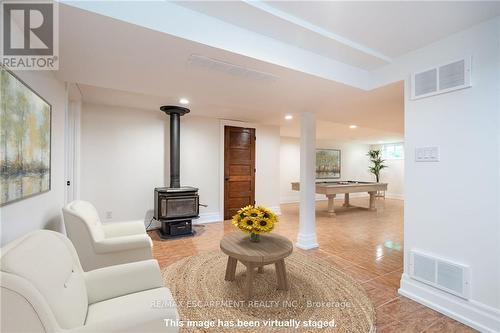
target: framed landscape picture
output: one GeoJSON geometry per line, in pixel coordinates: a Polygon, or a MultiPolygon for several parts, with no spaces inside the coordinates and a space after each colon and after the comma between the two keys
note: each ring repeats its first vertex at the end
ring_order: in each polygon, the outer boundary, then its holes
{"type": "Polygon", "coordinates": [[[339,179],[341,174],[341,151],[337,149],[316,149],[316,179],[339,179]]]}
{"type": "Polygon", "coordinates": [[[30,197],[50,190],[51,182],[50,176],[51,170],[51,105],[30,88],[12,73],[0,67],[1,74],[0,89],[0,183],[0,206],[30,197]]]}

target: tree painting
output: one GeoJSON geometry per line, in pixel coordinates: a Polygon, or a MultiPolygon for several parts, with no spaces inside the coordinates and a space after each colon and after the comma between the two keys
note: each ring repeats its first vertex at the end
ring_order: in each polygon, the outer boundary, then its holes
{"type": "Polygon", "coordinates": [[[34,195],[45,192],[50,190],[50,146],[51,124],[51,106],[10,72],[1,67],[0,74],[0,183],[0,206],[34,195]]]}
{"type": "Polygon", "coordinates": [[[340,150],[334,149],[316,149],[316,179],[340,178],[341,164],[341,154],[340,150]]]}

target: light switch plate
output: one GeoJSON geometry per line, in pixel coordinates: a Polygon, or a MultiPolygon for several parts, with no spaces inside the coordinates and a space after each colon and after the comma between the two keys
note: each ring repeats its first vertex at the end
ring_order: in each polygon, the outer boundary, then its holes
{"type": "Polygon", "coordinates": [[[415,161],[418,162],[438,162],[439,160],[439,147],[417,147],[415,150],[415,161]]]}

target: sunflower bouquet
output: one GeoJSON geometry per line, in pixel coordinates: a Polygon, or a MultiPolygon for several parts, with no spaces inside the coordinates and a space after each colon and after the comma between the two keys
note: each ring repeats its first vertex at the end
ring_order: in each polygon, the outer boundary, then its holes
{"type": "Polygon", "coordinates": [[[256,242],[260,241],[260,234],[269,232],[273,230],[274,226],[278,221],[277,215],[269,209],[261,206],[255,206],[249,205],[242,208],[232,217],[232,224],[234,225],[244,232],[250,233],[250,240],[256,242]]]}

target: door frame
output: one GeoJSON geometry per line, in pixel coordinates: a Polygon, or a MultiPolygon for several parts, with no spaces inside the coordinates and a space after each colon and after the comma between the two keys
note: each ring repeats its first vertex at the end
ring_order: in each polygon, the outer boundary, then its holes
{"type": "MultiPolygon", "coordinates": [[[[225,146],[225,126],[230,126],[248,128],[254,128],[257,137],[257,124],[238,121],[227,120],[221,119],[219,125],[220,142],[219,157],[219,208],[220,220],[224,222],[224,169],[225,159],[224,161],[225,154],[224,150],[225,146]]],[[[258,142],[256,139],[255,146],[255,164],[257,169],[258,161],[257,148],[258,142]]],[[[255,180],[255,199],[257,202],[257,193],[256,186],[257,182],[255,180]]],[[[255,171],[255,178],[256,180],[258,170],[255,171]]]]}
{"type": "Polygon", "coordinates": [[[64,182],[65,190],[64,202],[66,204],[74,200],[78,200],[80,197],[80,175],[81,163],[80,159],[81,151],[81,130],[82,96],[78,86],[73,83],[65,83],[65,124],[64,133],[65,147],[64,151],[65,159],[65,166],[64,170],[65,176],[64,182]]]}

